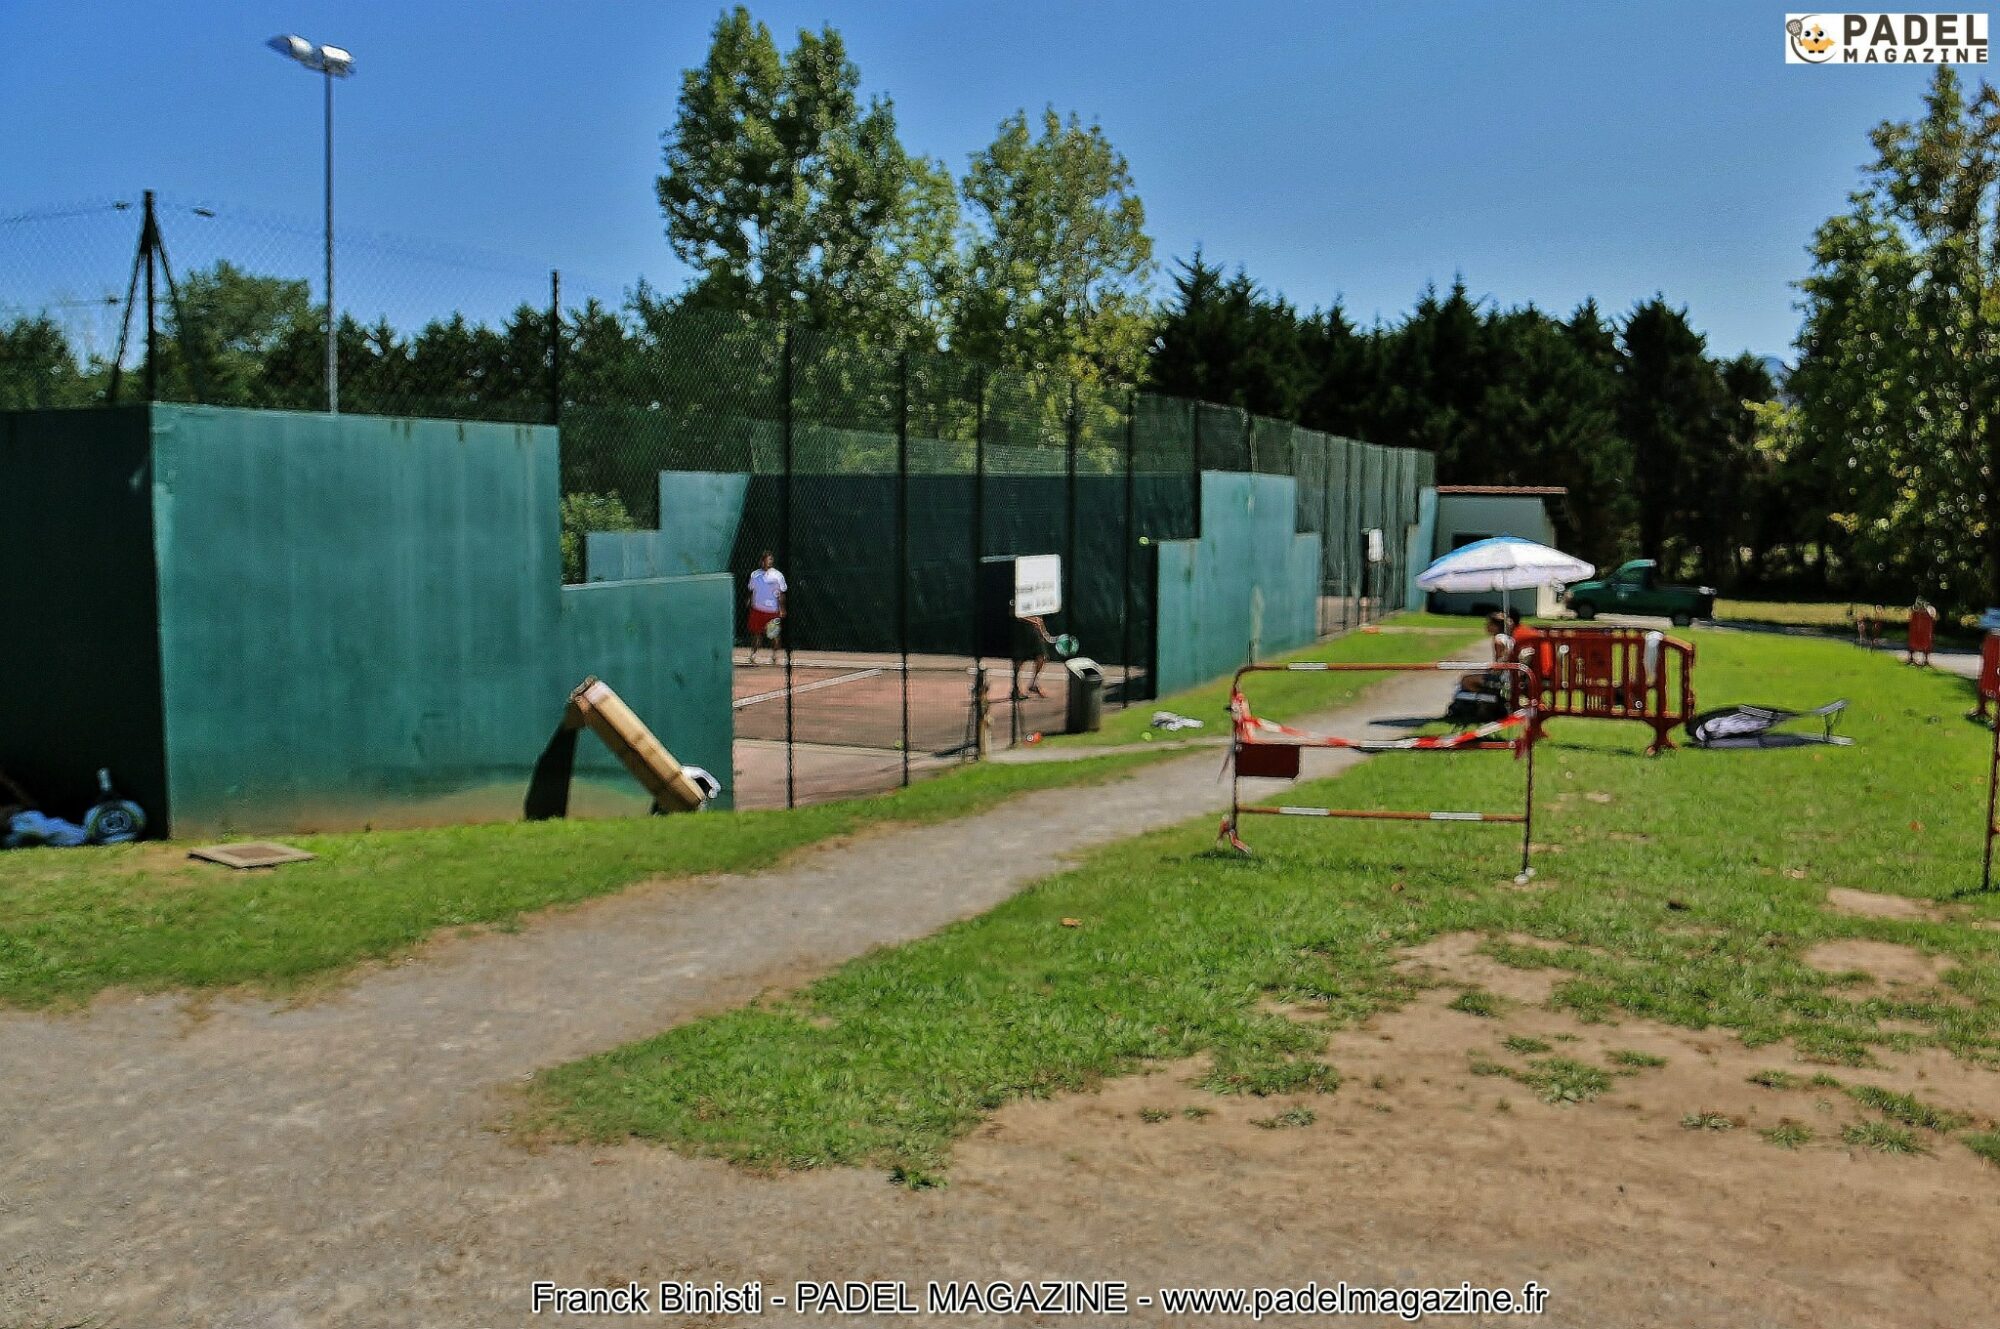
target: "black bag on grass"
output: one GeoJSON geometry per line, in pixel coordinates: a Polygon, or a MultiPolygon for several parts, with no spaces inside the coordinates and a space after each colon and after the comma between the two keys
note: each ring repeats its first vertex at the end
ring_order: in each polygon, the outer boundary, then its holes
{"type": "Polygon", "coordinates": [[[1714,709],[1697,715],[1686,722],[1686,730],[1693,746],[1714,749],[1777,748],[1812,744],[1851,745],[1852,739],[1835,735],[1832,729],[1848,703],[1842,698],[1809,711],[1798,712],[1746,704],[1714,709]],[[1774,732],[1778,726],[1804,718],[1819,718],[1822,722],[1822,733],[1774,732]]]}
{"type": "Polygon", "coordinates": [[[1473,690],[1462,689],[1455,692],[1448,707],[1445,718],[1450,723],[1469,726],[1491,723],[1504,718],[1508,713],[1506,701],[1499,694],[1473,690]]]}

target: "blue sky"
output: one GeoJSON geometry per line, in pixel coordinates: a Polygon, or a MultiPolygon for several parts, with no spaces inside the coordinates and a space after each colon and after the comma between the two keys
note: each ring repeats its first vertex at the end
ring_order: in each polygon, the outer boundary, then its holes
{"type": "MultiPolygon", "coordinates": [[[[1098,120],[1130,161],[1162,261],[1203,249],[1307,307],[1341,299],[1357,320],[1396,319],[1424,285],[1462,272],[1475,295],[1565,311],[1588,294],[1616,313],[1657,290],[1688,307],[1716,351],[1788,354],[1806,240],[1855,184],[1872,124],[1917,113],[1926,70],[1784,66],[1781,9],[1759,3],[1286,3],[819,3],[752,6],[786,43],[797,28],[831,22],[845,34],[868,91],[893,96],[905,143],[961,171],[1004,114],[1049,103],[1098,120]]],[[[170,210],[163,224],[182,268],[231,249],[312,276],[320,201],[320,98],[315,79],[261,46],[287,30],[353,48],[359,73],[337,90],[337,182],[344,310],[400,320],[462,303],[479,313],[535,295],[557,265],[569,290],[614,298],[638,275],[671,289],[684,275],[666,247],[651,188],[682,69],[701,59],[719,4],[604,0],[345,0],[5,0],[0,30],[0,217],[156,188],[178,204],[207,204],[218,219],[170,210]],[[426,241],[425,252],[369,243],[369,234],[426,241]]],[[[0,226],[0,305],[32,303],[47,272],[62,268],[59,294],[93,297],[125,276],[98,251],[130,250],[128,219],[0,226]]]]}

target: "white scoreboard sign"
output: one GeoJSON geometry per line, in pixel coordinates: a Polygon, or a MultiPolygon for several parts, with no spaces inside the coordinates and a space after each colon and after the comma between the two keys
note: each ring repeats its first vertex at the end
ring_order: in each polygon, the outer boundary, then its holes
{"type": "Polygon", "coordinates": [[[1013,614],[1019,618],[1054,614],[1062,609],[1062,567],[1060,554],[1018,556],[1014,561],[1013,614]]]}

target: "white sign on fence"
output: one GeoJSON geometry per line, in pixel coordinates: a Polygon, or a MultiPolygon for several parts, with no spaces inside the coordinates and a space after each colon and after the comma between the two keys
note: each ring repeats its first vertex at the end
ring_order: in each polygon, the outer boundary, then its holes
{"type": "Polygon", "coordinates": [[[1062,609],[1062,568],[1060,554],[1018,556],[1014,561],[1015,576],[1013,614],[1020,618],[1053,614],[1062,609]]]}
{"type": "Polygon", "coordinates": [[[1371,563],[1380,563],[1385,561],[1385,550],[1383,532],[1378,528],[1371,528],[1366,531],[1367,553],[1367,560],[1371,563]]]}

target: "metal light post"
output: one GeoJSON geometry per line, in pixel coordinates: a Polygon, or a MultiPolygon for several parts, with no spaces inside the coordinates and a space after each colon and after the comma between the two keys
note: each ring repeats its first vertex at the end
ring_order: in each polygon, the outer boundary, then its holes
{"type": "Polygon", "coordinates": [[[352,53],[336,46],[316,44],[296,35],[280,35],[266,44],[280,54],[323,76],[324,86],[325,285],[326,301],[326,363],[327,409],[330,414],[338,413],[337,318],[334,294],[333,223],[333,80],[350,76],[354,71],[352,53]]]}

